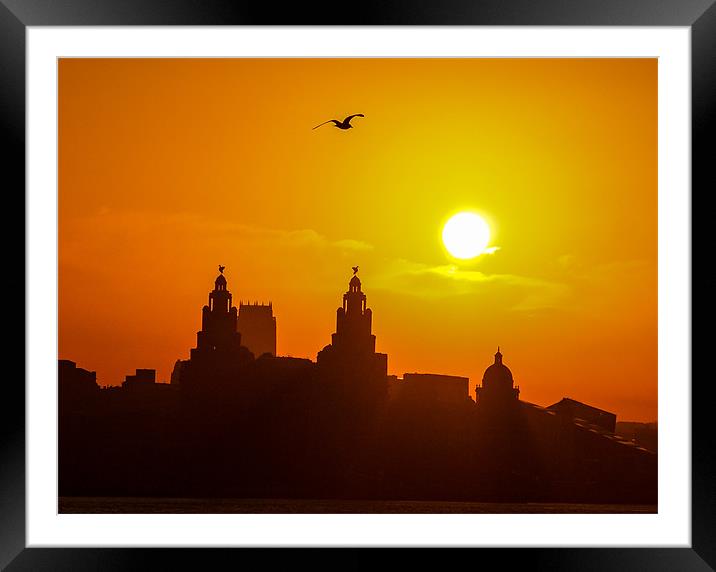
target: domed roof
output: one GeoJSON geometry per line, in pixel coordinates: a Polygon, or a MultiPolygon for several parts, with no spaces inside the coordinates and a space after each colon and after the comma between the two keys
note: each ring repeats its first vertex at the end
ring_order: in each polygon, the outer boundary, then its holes
{"type": "Polygon", "coordinates": [[[511,371],[508,367],[502,364],[494,363],[485,370],[483,377],[483,382],[498,382],[502,381],[512,383],[513,379],[511,371]]]}
{"type": "Polygon", "coordinates": [[[227,281],[223,274],[221,274],[216,278],[215,283],[215,287],[217,287],[220,285],[225,286],[227,285],[227,281]]]}
{"type": "Polygon", "coordinates": [[[350,288],[351,287],[355,287],[360,288],[361,284],[361,282],[357,275],[354,275],[351,279],[349,283],[350,288]]]}
{"type": "Polygon", "coordinates": [[[483,386],[496,385],[500,384],[512,386],[513,384],[513,377],[509,368],[502,363],[502,355],[499,350],[495,355],[495,362],[486,369],[483,378],[483,386]]]}

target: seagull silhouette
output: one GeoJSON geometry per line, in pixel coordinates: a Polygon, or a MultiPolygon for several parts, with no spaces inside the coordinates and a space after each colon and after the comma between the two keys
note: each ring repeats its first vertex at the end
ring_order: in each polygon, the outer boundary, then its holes
{"type": "Polygon", "coordinates": [[[346,130],[354,127],[350,124],[350,120],[355,117],[366,117],[362,114],[355,114],[347,117],[341,121],[334,119],[332,119],[320,124],[313,128],[314,130],[323,125],[333,122],[335,127],[344,130],[346,130]]]}

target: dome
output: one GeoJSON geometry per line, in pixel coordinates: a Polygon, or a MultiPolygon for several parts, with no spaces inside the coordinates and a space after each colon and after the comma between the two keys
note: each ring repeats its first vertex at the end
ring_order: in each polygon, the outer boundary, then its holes
{"type": "Polygon", "coordinates": [[[502,355],[499,350],[495,355],[495,362],[486,369],[483,378],[483,386],[498,385],[507,385],[512,388],[513,384],[513,377],[509,368],[502,363],[502,355]]]}
{"type": "Polygon", "coordinates": [[[215,289],[221,289],[218,287],[223,286],[224,290],[227,284],[227,283],[226,279],[223,274],[221,274],[216,278],[215,283],[215,289]]]}
{"type": "Polygon", "coordinates": [[[512,386],[513,380],[512,374],[509,368],[502,364],[494,363],[487,368],[483,376],[483,384],[504,383],[508,383],[512,386]]]}
{"type": "Polygon", "coordinates": [[[350,279],[349,286],[353,291],[353,289],[360,290],[361,282],[359,278],[355,275],[350,279]]]}

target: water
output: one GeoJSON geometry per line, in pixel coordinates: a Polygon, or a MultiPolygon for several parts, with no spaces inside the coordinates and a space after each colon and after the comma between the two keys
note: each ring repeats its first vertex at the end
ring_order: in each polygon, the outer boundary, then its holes
{"type": "Polygon", "coordinates": [[[386,514],[392,513],[413,514],[461,513],[474,514],[553,514],[557,513],[596,514],[614,513],[619,514],[657,513],[657,505],[578,504],[562,503],[491,503],[435,501],[385,501],[363,500],[249,499],[156,498],[117,497],[59,497],[59,513],[103,514],[107,513],[120,514],[153,513],[170,514],[232,514],[245,513],[301,514],[314,513],[333,514],[337,513],[386,514]]]}

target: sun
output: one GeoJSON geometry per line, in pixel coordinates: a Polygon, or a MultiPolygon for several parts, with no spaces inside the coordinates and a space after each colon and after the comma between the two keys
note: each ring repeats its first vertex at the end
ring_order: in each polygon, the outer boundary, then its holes
{"type": "Polygon", "coordinates": [[[451,217],[446,223],[442,232],[442,240],[448,252],[454,257],[460,259],[471,259],[483,253],[487,248],[490,238],[490,228],[483,218],[474,213],[462,212],[451,217]]]}

